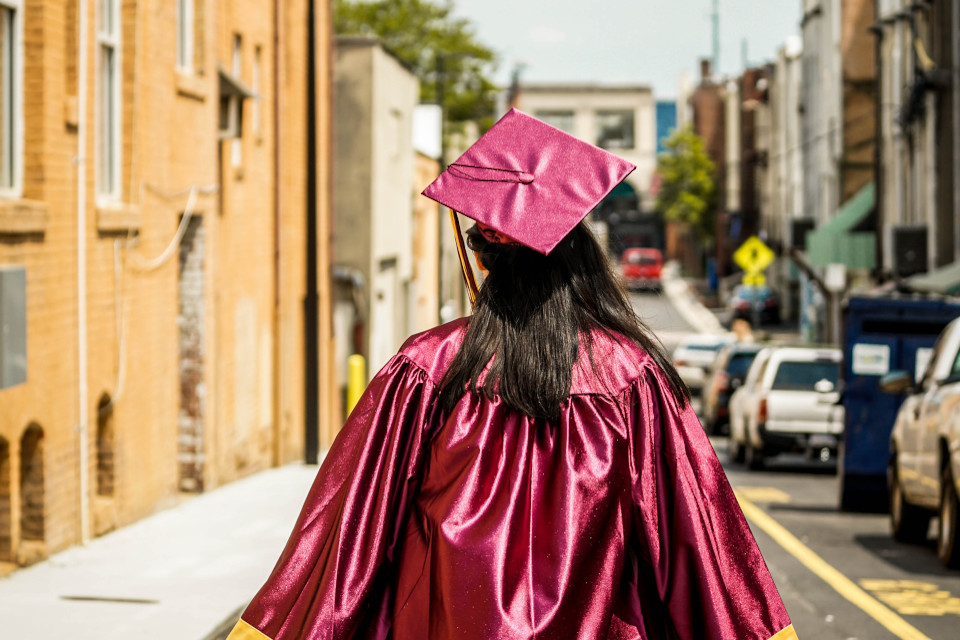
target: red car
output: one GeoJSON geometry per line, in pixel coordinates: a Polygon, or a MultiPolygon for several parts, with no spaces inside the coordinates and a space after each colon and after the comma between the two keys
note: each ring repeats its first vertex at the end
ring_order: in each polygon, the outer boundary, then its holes
{"type": "Polygon", "coordinates": [[[629,248],[623,252],[621,260],[622,274],[626,288],[630,290],[651,290],[659,292],[662,288],[661,279],[663,264],[663,255],[658,249],[648,248],[629,248]]]}

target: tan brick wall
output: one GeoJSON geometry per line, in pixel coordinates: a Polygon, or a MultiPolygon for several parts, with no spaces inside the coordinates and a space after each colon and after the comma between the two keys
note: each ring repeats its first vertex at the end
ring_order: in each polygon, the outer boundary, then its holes
{"type": "MultiPolygon", "coordinates": [[[[46,218],[29,233],[0,231],[0,264],[20,264],[27,269],[28,382],[0,392],[0,498],[0,562],[6,545],[25,562],[80,541],[80,437],[87,438],[91,534],[97,534],[145,516],[179,499],[178,424],[181,400],[178,249],[160,266],[144,267],[172,244],[192,186],[221,187],[197,198],[195,210],[204,230],[203,271],[203,485],[206,490],[263,468],[303,456],[303,301],[305,282],[306,1],[283,2],[280,18],[280,172],[275,172],[274,97],[274,3],[263,0],[196,0],[196,70],[186,76],[176,70],[176,3],[122,2],[122,198],[109,206],[97,201],[94,132],[96,97],[95,2],[89,2],[84,150],[86,158],[87,408],[84,434],[80,432],[77,254],[78,44],[77,0],[26,0],[24,16],[24,196],[46,218]],[[217,62],[230,69],[234,32],[243,37],[241,80],[251,86],[255,46],[260,48],[261,132],[254,134],[252,100],[244,104],[241,168],[230,166],[230,142],[219,142],[216,127],[219,106],[217,62]],[[21,445],[28,425],[42,428],[43,542],[22,552],[21,517],[28,502],[21,491],[21,445]],[[106,416],[112,433],[112,456],[98,455],[98,418],[106,416]],[[279,197],[279,304],[275,305],[275,204],[279,197]],[[113,494],[98,495],[98,478],[110,460],[113,494]]],[[[327,2],[317,12],[326,19],[327,2]]],[[[0,200],[0,208],[19,204],[0,200]]],[[[37,485],[35,471],[27,484],[37,485]]]]}

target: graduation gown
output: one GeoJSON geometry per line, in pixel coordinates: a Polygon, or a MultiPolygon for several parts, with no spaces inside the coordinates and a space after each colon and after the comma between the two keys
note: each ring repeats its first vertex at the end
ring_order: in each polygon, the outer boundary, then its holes
{"type": "Polygon", "coordinates": [[[242,615],[228,640],[486,640],[492,639],[795,640],[792,624],[716,456],[693,410],[674,401],[661,370],[640,347],[596,333],[592,351],[603,375],[594,375],[585,349],[574,370],[571,392],[557,425],[519,415],[494,398],[465,394],[452,414],[444,417],[438,406],[439,384],[463,337],[467,320],[459,320],[412,337],[374,378],[338,436],[316,478],[289,541],[271,575],[242,615]]]}

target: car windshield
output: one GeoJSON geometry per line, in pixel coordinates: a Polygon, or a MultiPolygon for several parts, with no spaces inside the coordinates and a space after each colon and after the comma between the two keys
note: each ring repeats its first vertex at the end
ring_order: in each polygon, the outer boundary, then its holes
{"type": "Polygon", "coordinates": [[[655,266],[658,262],[654,256],[641,254],[632,254],[627,257],[627,262],[632,265],[647,266],[655,266]]]}
{"type": "Polygon", "coordinates": [[[747,372],[756,355],[756,352],[741,352],[732,354],[726,368],[727,372],[730,377],[743,379],[747,372]]]}
{"type": "Polygon", "coordinates": [[[743,300],[753,301],[764,300],[772,296],[772,293],[769,287],[739,287],[733,297],[743,300]]]}
{"type": "Polygon", "coordinates": [[[839,374],[839,364],[832,361],[808,361],[804,362],[784,361],[779,365],[771,388],[775,390],[801,390],[808,391],[813,390],[817,382],[826,379],[836,386],[839,374]]]}
{"type": "Polygon", "coordinates": [[[702,351],[717,352],[724,345],[720,344],[689,344],[683,346],[684,349],[692,351],[702,351]]]}

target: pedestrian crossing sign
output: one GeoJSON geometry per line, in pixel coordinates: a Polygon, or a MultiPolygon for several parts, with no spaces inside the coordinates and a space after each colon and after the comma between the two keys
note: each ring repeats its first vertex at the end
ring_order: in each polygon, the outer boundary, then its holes
{"type": "Polygon", "coordinates": [[[772,263],[776,256],[774,253],[764,242],[754,235],[747,239],[733,254],[733,259],[745,272],[762,276],[761,272],[772,263]]]}

